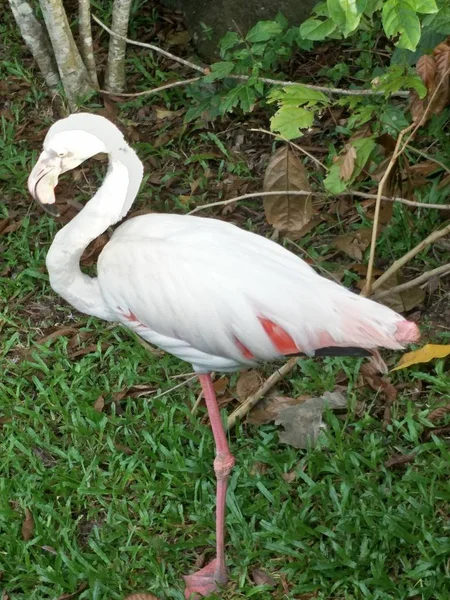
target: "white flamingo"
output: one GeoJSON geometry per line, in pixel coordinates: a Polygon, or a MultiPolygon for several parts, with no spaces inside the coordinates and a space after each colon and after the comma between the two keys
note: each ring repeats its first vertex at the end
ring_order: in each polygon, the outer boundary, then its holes
{"type": "Polygon", "coordinates": [[[210,376],[210,371],[233,371],[292,354],[353,353],[359,349],[373,350],[379,347],[397,349],[420,338],[417,326],[385,306],[356,295],[339,285],[320,276],[302,260],[274,242],[222,221],[191,216],[150,214],[130,219],[117,229],[99,257],[97,279],[80,272],[79,259],[90,242],[127,214],[137,194],[143,176],[143,165],[116,126],[103,117],[87,114],[75,114],[53,124],[45,138],[43,150],[28,179],[30,194],[49,212],[55,213],[54,188],[60,175],[100,152],[109,154],[109,167],[103,184],[79,214],[56,234],[46,259],[50,283],[55,292],[81,312],[109,321],[120,322],[149,342],[192,364],[199,377],[209,415],[216,447],[214,469],[217,480],[216,509],[216,558],[197,573],[185,576],[187,599],[192,594],[206,595],[227,581],[224,548],[224,516],[228,475],[234,463],[222,424],[210,376]]]}

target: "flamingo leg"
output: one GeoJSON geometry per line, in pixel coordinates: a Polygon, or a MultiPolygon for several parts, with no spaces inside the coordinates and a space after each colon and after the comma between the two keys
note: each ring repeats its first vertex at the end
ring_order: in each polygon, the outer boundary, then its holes
{"type": "Polygon", "coordinates": [[[227,582],[227,572],[225,562],[224,533],[224,527],[227,483],[229,475],[235,461],[234,457],[230,453],[217,402],[210,374],[200,374],[199,378],[202,388],[214,438],[216,451],[216,457],[214,463],[214,469],[217,481],[216,494],[216,558],[196,573],[184,577],[186,585],[185,592],[185,598],[190,599],[192,594],[203,596],[216,591],[218,586],[227,582]]]}

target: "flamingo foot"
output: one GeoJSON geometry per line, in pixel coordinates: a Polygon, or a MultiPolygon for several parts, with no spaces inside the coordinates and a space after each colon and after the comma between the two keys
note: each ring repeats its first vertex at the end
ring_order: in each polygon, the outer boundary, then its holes
{"type": "Polygon", "coordinates": [[[225,584],[228,578],[225,570],[220,570],[217,559],[215,559],[195,573],[183,577],[186,584],[185,595],[186,600],[196,600],[218,590],[218,586],[225,584]]]}

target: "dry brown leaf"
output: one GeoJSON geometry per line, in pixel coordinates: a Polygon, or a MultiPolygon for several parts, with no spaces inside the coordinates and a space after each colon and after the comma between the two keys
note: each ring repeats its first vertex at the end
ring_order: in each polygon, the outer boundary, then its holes
{"type": "Polygon", "coordinates": [[[349,181],[354,173],[355,163],[357,156],[356,149],[352,145],[346,144],[346,153],[342,157],[340,164],[340,178],[344,181],[349,181]]]}
{"type": "Polygon", "coordinates": [[[415,461],[415,454],[406,454],[408,455],[401,454],[397,454],[388,459],[385,463],[385,468],[397,468],[415,461]]]}
{"type": "MultiPolygon", "coordinates": [[[[97,351],[98,349],[98,345],[96,344],[91,344],[91,345],[71,353],[71,358],[73,359],[78,358],[97,351]]],[[[111,345],[107,342],[102,342],[100,346],[101,350],[102,353],[106,351],[106,349],[111,345]]]]}
{"type": "Polygon", "coordinates": [[[263,571],[255,567],[252,571],[252,576],[253,580],[256,585],[265,585],[271,587],[276,587],[276,581],[269,575],[263,571]]]}
{"type": "Polygon", "coordinates": [[[224,395],[228,387],[229,383],[229,378],[225,376],[223,376],[218,379],[214,381],[213,385],[216,396],[220,396],[224,395]]]}
{"type": "Polygon", "coordinates": [[[436,74],[437,68],[436,63],[433,57],[429,55],[422,55],[418,60],[416,64],[416,72],[421,78],[426,87],[429,96],[434,92],[436,85],[436,74]]]}
{"type": "Polygon", "coordinates": [[[421,437],[422,441],[426,442],[430,440],[432,436],[432,435],[439,436],[450,434],[450,426],[444,426],[446,427],[432,428],[426,429],[423,433],[421,437]]]}
{"type": "Polygon", "coordinates": [[[136,593],[128,596],[123,600],[157,600],[159,599],[155,596],[151,594],[147,593],[136,593]]]}
{"type": "Polygon", "coordinates": [[[278,414],[274,424],[280,424],[284,427],[284,431],[279,433],[279,438],[280,442],[301,449],[306,449],[315,445],[319,436],[322,426],[322,415],[327,405],[330,409],[339,409],[347,407],[347,400],[340,391],[326,392],[323,396],[316,398],[310,398],[302,404],[288,407],[278,414]]]}
{"type": "Polygon", "coordinates": [[[301,396],[296,398],[277,396],[272,396],[262,400],[262,401],[258,403],[257,407],[252,410],[247,418],[247,422],[250,424],[258,425],[270,423],[270,422],[275,420],[280,412],[289,406],[293,406],[304,402],[310,398],[310,396],[301,396]]]}
{"type": "Polygon", "coordinates": [[[439,407],[430,412],[427,417],[428,420],[434,423],[437,422],[442,419],[445,415],[450,414],[450,404],[441,407],[439,407]]]}
{"type": "Polygon", "coordinates": [[[114,447],[119,451],[120,451],[129,456],[133,455],[134,453],[134,451],[127,446],[118,443],[114,443],[114,447]]]}
{"type": "Polygon", "coordinates": [[[450,98],[450,46],[447,42],[443,42],[434,49],[433,54],[436,66],[436,73],[437,85],[440,84],[439,89],[434,98],[432,103],[432,107],[430,111],[434,114],[440,114],[445,109],[449,102],[450,98]]]}
{"type": "Polygon", "coordinates": [[[100,413],[104,411],[103,410],[105,406],[105,401],[102,395],[100,395],[96,400],[93,405],[93,407],[95,411],[100,413]]]}
{"type": "Polygon", "coordinates": [[[79,330],[73,326],[67,326],[63,327],[57,329],[49,334],[41,338],[36,341],[37,344],[42,345],[51,340],[52,341],[58,337],[63,336],[71,336],[79,330]]]}
{"type": "Polygon", "coordinates": [[[88,583],[84,582],[77,589],[77,590],[71,593],[66,593],[58,597],[57,600],[71,600],[75,598],[79,595],[86,589],[88,588],[88,583]]]}
{"type": "Polygon", "coordinates": [[[286,482],[288,483],[292,483],[297,477],[297,473],[296,475],[295,471],[289,471],[291,472],[286,472],[281,475],[282,479],[286,482]]]}
{"type": "MultiPolygon", "coordinates": [[[[310,191],[307,172],[301,161],[287,144],[277,150],[272,156],[266,169],[263,188],[264,191],[310,191]]],[[[312,195],[306,196],[282,194],[264,197],[264,208],[267,221],[277,229],[281,231],[299,231],[310,221],[313,213],[312,208],[312,195]]]]}
{"type": "Polygon", "coordinates": [[[255,370],[248,370],[250,371],[245,371],[240,374],[236,386],[236,391],[239,401],[243,402],[247,397],[253,394],[258,390],[262,383],[262,379],[259,373],[255,370]]]}
{"type": "Polygon", "coordinates": [[[17,221],[13,221],[12,217],[1,220],[0,221],[0,234],[6,234],[14,232],[20,228],[22,224],[22,220],[17,221]]]}
{"type": "MultiPolygon", "coordinates": [[[[405,292],[396,292],[380,298],[379,302],[387,306],[397,312],[407,312],[421,305],[425,298],[426,294],[425,290],[417,286],[404,291],[405,292]]],[[[386,291],[403,283],[401,271],[397,271],[377,289],[379,292],[386,291]]]]}
{"type": "Polygon", "coordinates": [[[344,252],[352,258],[361,262],[364,252],[370,244],[372,232],[372,228],[364,227],[348,234],[344,234],[336,237],[332,242],[335,247],[344,252]]]}
{"type": "Polygon", "coordinates": [[[34,528],[34,522],[32,514],[30,510],[27,507],[25,510],[25,519],[22,525],[21,534],[22,532],[22,539],[26,541],[30,540],[33,536],[34,528]]]}

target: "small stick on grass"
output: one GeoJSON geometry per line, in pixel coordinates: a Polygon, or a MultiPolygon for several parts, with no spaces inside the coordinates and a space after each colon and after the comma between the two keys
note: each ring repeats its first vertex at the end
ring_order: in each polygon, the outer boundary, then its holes
{"type": "Polygon", "coordinates": [[[428,246],[440,238],[450,234],[450,224],[442,229],[433,232],[402,257],[393,263],[386,272],[381,275],[372,285],[372,293],[377,289],[405,264],[428,246]]]}
{"type": "Polygon", "coordinates": [[[254,394],[250,395],[242,404],[229,415],[227,422],[227,428],[229,429],[233,427],[238,419],[242,419],[263,397],[269,390],[273,387],[286,375],[295,367],[298,361],[298,357],[293,357],[287,361],[284,365],[269,377],[254,394]]]}
{"type": "Polygon", "coordinates": [[[409,281],[386,290],[384,290],[372,296],[371,299],[377,300],[395,293],[399,293],[420,285],[426,282],[433,277],[443,277],[450,274],[450,263],[425,272],[421,275],[409,281]]]}

